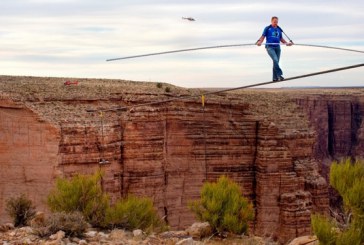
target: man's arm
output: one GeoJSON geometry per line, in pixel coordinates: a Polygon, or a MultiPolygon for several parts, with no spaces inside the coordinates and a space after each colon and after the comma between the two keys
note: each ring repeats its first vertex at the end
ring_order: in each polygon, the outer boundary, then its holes
{"type": "Polygon", "coordinates": [[[263,42],[265,38],[265,37],[263,34],[258,40],[256,43],[257,46],[261,46],[261,45],[263,42]]]}
{"type": "Polygon", "coordinates": [[[288,42],[283,38],[282,37],[280,41],[284,44],[286,44],[286,46],[291,46],[294,44],[292,42],[288,42]]]}

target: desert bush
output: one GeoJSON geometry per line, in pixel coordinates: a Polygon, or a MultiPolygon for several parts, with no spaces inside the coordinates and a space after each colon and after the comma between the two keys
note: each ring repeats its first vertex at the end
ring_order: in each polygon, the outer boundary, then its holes
{"type": "Polygon", "coordinates": [[[311,216],[311,226],[320,242],[320,244],[325,245],[334,245],[335,243],[336,238],[338,234],[335,232],[335,228],[334,222],[321,215],[316,214],[311,216]]]}
{"type": "Polygon", "coordinates": [[[101,226],[104,222],[106,210],[109,205],[109,198],[107,194],[103,193],[100,182],[102,176],[100,172],[98,172],[93,175],[76,175],[71,180],[59,178],[56,182],[56,186],[48,196],[48,205],[53,212],[64,212],[68,213],[75,212],[81,212],[87,221],[94,226],[101,226]]]}
{"type": "Polygon", "coordinates": [[[171,88],[170,87],[166,87],[165,90],[166,93],[170,93],[171,92],[171,88]]]}
{"type": "Polygon", "coordinates": [[[140,229],[148,232],[157,230],[164,230],[166,227],[164,222],[160,219],[151,199],[144,197],[143,198],[130,195],[125,198],[118,201],[115,205],[111,207],[107,210],[105,222],[113,227],[121,228],[129,230],[140,229]]]}
{"type": "Polygon", "coordinates": [[[345,159],[341,163],[335,162],[333,163],[330,169],[330,183],[338,192],[343,198],[345,208],[351,210],[354,216],[360,217],[364,215],[364,181],[364,162],[358,161],[351,163],[351,159],[345,159]]]}
{"type": "Polygon", "coordinates": [[[360,230],[359,228],[352,225],[350,228],[344,231],[337,236],[335,245],[349,245],[347,244],[354,245],[364,245],[362,236],[363,230],[364,227],[363,226],[360,230]]]}
{"type": "Polygon", "coordinates": [[[30,200],[23,194],[19,195],[21,196],[9,198],[6,202],[6,211],[13,220],[14,224],[15,227],[24,226],[34,217],[36,212],[31,200],[30,200]]]}
{"type": "Polygon", "coordinates": [[[34,233],[41,237],[46,237],[56,233],[59,231],[64,231],[66,236],[71,236],[82,237],[84,233],[88,227],[88,223],[86,222],[82,213],[78,212],[66,213],[62,212],[51,213],[50,217],[46,221],[45,226],[34,228],[34,233]]]}
{"type": "Polygon", "coordinates": [[[158,88],[162,88],[163,86],[163,84],[159,82],[156,84],[157,89],[158,88]]]}
{"type": "Polygon", "coordinates": [[[364,162],[358,160],[354,163],[352,163],[351,159],[345,159],[340,162],[341,163],[335,162],[331,165],[330,172],[330,183],[338,192],[342,196],[346,212],[350,213],[351,219],[348,224],[344,224],[344,229],[340,230],[334,223],[327,218],[320,217],[320,221],[314,216],[312,220],[312,227],[314,232],[318,237],[320,243],[325,245],[328,244],[340,245],[345,244],[364,244],[364,186],[364,162]],[[336,230],[335,235],[329,232],[329,226],[331,226],[331,230],[336,230]],[[331,235],[333,239],[332,243],[327,243],[332,241],[327,238],[331,235]]]}
{"type": "Polygon", "coordinates": [[[248,222],[254,220],[254,212],[253,207],[249,200],[243,196],[240,187],[226,176],[223,176],[218,179],[217,183],[206,182],[202,188],[200,200],[193,201],[189,205],[190,209],[194,212],[196,216],[200,221],[209,222],[214,231],[219,233],[230,232],[237,234],[241,234],[247,232],[248,228],[248,222]]]}

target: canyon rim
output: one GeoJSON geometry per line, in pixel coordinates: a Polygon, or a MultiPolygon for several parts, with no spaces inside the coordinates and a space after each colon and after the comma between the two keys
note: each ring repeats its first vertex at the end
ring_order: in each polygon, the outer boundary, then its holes
{"type": "Polygon", "coordinates": [[[78,79],[79,85],[65,86],[63,78],[18,77],[0,76],[0,223],[10,220],[5,211],[5,202],[9,197],[24,193],[34,202],[38,210],[46,211],[46,198],[53,186],[57,177],[69,177],[77,173],[90,174],[100,169],[104,172],[102,187],[114,201],[130,193],[151,197],[161,216],[165,217],[172,229],[184,229],[196,220],[186,205],[189,201],[198,198],[203,182],[215,180],[225,174],[240,184],[244,193],[254,204],[256,217],[251,227],[252,232],[260,236],[269,236],[284,242],[298,236],[310,234],[310,216],[312,212],[328,213],[329,203],[328,186],[326,178],[327,166],[333,159],[350,156],[355,158],[364,156],[364,89],[267,89],[245,90],[208,96],[203,108],[199,96],[204,91],[196,89],[186,89],[164,84],[160,88],[153,83],[95,79],[78,79]],[[192,98],[154,105],[148,105],[132,108],[134,105],[188,95],[197,95],[192,98]],[[87,110],[112,109],[128,106],[128,110],[113,110],[101,113],[87,110]],[[170,87],[170,92],[166,92],[165,86],[170,87]]]}

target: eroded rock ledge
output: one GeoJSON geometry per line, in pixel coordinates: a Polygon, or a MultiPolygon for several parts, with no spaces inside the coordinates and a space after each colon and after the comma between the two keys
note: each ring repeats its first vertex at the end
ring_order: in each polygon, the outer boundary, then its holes
{"type": "MultiPolygon", "coordinates": [[[[168,85],[171,89],[171,94],[151,83],[137,83],[113,80],[79,79],[79,86],[65,86],[61,78],[8,77],[4,76],[0,78],[0,195],[0,220],[5,222],[7,218],[3,210],[6,199],[15,194],[27,193],[40,210],[46,211],[45,199],[57,176],[71,176],[76,173],[91,173],[100,168],[105,172],[102,185],[115,201],[129,193],[151,196],[161,215],[165,216],[172,228],[181,229],[194,223],[194,217],[187,207],[189,201],[198,197],[204,181],[213,181],[223,174],[232,178],[242,186],[245,195],[253,201],[256,209],[256,219],[252,226],[252,231],[261,236],[269,236],[284,241],[310,233],[310,216],[312,212],[328,212],[328,193],[326,180],[319,175],[318,148],[317,139],[321,139],[320,132],[321,123],[315,124],[315,117],[320,118],[320,110],[311,106],[314,97],[312,91],[303,93],[295,90],[254,90],[210,96],[206,99],[206,108],[202,107],[198,98],[151,106],[140,107],[124,112],[104,113],[102,117],[97,113],[87,113],[86,109],[110,108],[136,104],[168,98],[174,96],[200,94],[201,90],[188,90],[168,85]],[[100,159],[107,160],[107,164],[99,165],[100,159]]],[[[356,146],[363,144],[363,125],[359,120],[356,124],[356,146]]],[[[331,98],[336,99],[335,94],[330,94],[331,98]]],[[[356,110],[360,114],[364,110],[356,110]]]]}

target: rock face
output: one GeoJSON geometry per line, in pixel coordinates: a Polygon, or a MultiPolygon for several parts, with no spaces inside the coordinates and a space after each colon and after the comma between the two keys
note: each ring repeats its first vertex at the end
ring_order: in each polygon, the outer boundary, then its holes
{"type": "Polygon", "coordinates": [[[79,86],[69,87],[63,86],[63,79],[1,77],[0,94],[0,182],[0,222],[9,219],[4,212],[5,200],[15,194],[26,193],[42,211],[46,211],[45,200],[57,176],[68,177],[78,173],[92,173],[99,168],[104,171],[102,186],[114,201],[130,193],[151,197],[160,214],[165,217],[172,228],[181,229],[189,226],[196,220],[186,205],[189,201],[198,198],[204,181],[214,181],[221,175],[227,175],[240,184],[244,193],[255,204],[256,218],[251,227],[252,232],[285,242],[295,237],[310,234],[310,212],[328,212],[328,193],[326,180],[319,174],[319,159],[329,158],[330,154],[349,153],[356,155],[362,154],[364,134],[362,118],[364,108],[358,103],[354,106],[348,102],[328,105],[320,96],[283,91],[248,91],[207,97],[205,108],[196,97],[162,104],[141,106],[124,111],[98,112],[88,113],[86,109],[112,108],[127,106],[179,96],[201,94],[199,90],[189,90],[173,87],[171,93],[167,94],[153,84],[106,80],[79,80],[79,86]],[[344,142],[348,136],[356,142],[349,146],[344,142]],[[347,119],[352,117],[350,131],[347,119]]]}
{"type": "Polygon", "coordinates": [[[49,192],[53,185],[59,161],[59,149],[60,133],[58,129],[50,124],[41,119],[33,112],[19,103],[14,103],[8,100],[0,100],[0,201],[0,213],[1,221],[9,221],[5,214],[5,200],[11,197],[19,195],[21,193],[27,194],[29,198],[39,205],[40,210],[44,211],[45,193],[49,192]]]}
{"type": "MultiPolygon", "coordinates": [[[[314,147],[314,154],[315,158],[321,161],[320,171],[325,178],[328,179],[330,163],[334,160],[339,160],[346,157],[357,158],[364,158],[364,101],[362,91],[357,89],[356,91],[345,90],[340,93],[318,94],[301,95],[296,98],[297,103],[307,114],[311,125],[315,130],[317,135],[314,147]]],[[[330,188],[330,207],[341,210],[342,200],[338,195],[337,192],[330,188]]]]}
{"type": "Polygon", "coordinates": [[[316,158],[321,159],[330,158],[339,159],[342,157],[353,156],[351,157],[364,156],[364,119],[364,100],[363,95],[359,92],[342,95],[309,95],[297,97],[297,103],[307,112],[311,125],[316,129],[317,135],[317,139],[314,152],[316,158]]]}

